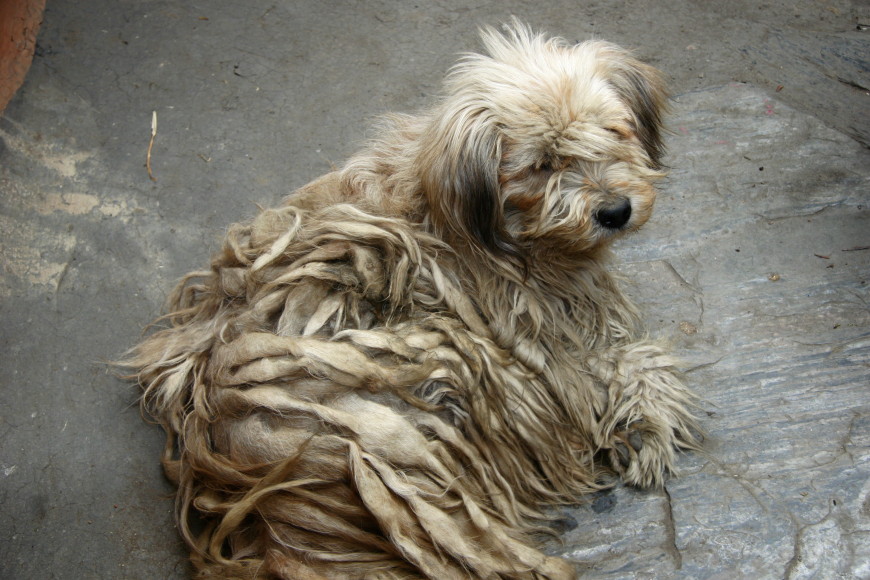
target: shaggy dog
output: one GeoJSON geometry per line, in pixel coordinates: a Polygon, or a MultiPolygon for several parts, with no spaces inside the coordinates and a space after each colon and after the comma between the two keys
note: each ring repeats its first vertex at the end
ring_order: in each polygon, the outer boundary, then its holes
{"type": "Polygon", "coordinates": [[[571,578],[574,567],[533,547],[529,534],[543,519],[542,506],[575,502],[580,495],[601,488],[606,472],[618,472],[629,485],[655,486],[674,465],[676,451],[696,447],[691,395],[678,376],[673,359],[639,330],[638,314],[606,268],[610,242],[640,227],[650,216],[661,172],[661,116],[667,99],[660,74],[613,44],[543,38],[515,21],[503,31],[483,30],[484,54],[468,54],[450,71],[442,100],[423,114],[387,116],[377,138],[347,164],[293,193],[281,208],[264,211],[250,223],[233,226],[209,271],[190,273],[171,296],[167,327],[143,339],[126,360],[144,389],[143,406],[169,434],[162,463],[178,487],[177,518],[200,578],[571,578]]]}

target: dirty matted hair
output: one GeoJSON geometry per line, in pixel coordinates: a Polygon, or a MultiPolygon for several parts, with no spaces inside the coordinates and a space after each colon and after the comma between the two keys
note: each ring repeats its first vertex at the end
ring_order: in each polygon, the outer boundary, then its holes
{"type": "Polygon", "coordinates": [[[379,137],[346,165],[293,193],[283,206],[232,227],[208,271],[190,273],[171,294],[165,327],[148,335],[123,361],[143,387],[142,405],[168,433],[162,464],[178,490],[178,523],[200,577],[312,579],[483,578],[572,578],[572,564],[539,552],[528,535],[545,517],[541,506],[568,503],[602,486],[605,473],[618,473],[631,485],[656,485],[673,469],[678,448],[695,448],[692,396],[680,380],[673,358],[640,331],[637,312],[606,268],[610,241],[643,225],[652,210],[662,151],[660,126],[666,95],[658,73],[618,47],[598,41],[576,45],[537,35],[516,21],[502,32],[484,30],[485,53],[466,56],[449,75],[443,100],[419,115],[387,117],[379,137]]]}

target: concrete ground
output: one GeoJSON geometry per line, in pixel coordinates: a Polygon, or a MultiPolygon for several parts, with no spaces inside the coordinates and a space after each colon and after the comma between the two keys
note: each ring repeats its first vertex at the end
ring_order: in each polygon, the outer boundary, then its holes
{"type": "Polygon", "coordinates": [[[560,542],[548,541],[546,549],[573,559],[588,578],[870,578],[870,94],[870,4],[856,0],[689,1],[409,2],[102,0],[48,2],[36,57],[26,82],[0,121],[0,578],[185,578],[190,571],[173,526],[171,489],[157,465],[163,435],[139,418],[133,387],[111,376],[104,364],[135,342],[177,278],[204,265],[226,228],[340,162],[358,147],[373,116],[391,110],[411,111],[427,103],[458,52],[477,47],[476,28],[517,15],[539,28],[577,40],[593,36],[629,46],[668,74],[675,97],[669,142],[671,174],[649,227],[618,247],[619,259],[654,334],[668,337],[687,364],[689,381],[704,398],[703,422],[710,435],[706,453],[684,456],[682,475],[654,492],[620,488],[566,511],[560,542]],[[159,119],[148,178],[145,163],[154,111],[159,119]]]}

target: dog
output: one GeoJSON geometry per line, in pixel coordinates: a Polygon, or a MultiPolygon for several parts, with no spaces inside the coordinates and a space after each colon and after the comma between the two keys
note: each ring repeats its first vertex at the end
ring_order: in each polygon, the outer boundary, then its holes
{"type": "Polygon", "coordinates": [[[669,99],[660,73],[617,46],[597,40],[577,44],[544,36],[515,20],[501,29],[482,29],[483,52],[464,56],[447,76],[443,97],[422,114],[385,116],[376,138],[342,167],[295,191],[283,204],[231,229],[209,270],[188,274],[171,295],[163,327],[144,338],[123,361],[143,388],[142,406],[168,433],[162,461],[168,477],[178,486],[177,519],[199,577],[312,579],[479,578],[573,578],[573,565],[536,549],[531,533],[547,521],[546,506],[576,503],[582,495],[612,484],[612,473],[639,487],[660,486],[681,451],[700,447],[694,400],[666,349],[644,335],[638,313],[607,268],[611,242],[641,227],[650,216],[663,170],[663,119],[669,99]]]}

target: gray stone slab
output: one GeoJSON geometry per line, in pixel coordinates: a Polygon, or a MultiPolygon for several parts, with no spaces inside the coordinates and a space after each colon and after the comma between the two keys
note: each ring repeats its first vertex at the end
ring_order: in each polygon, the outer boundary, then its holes
{"type": "Polygon", "coordinates": [[[842,127],[845,132],[866,145],[870,145],[870,124],[866,121],[870,108],[870,42],[867,33],[867,23],[846,31],[841,31],[833,35],[781,29],[773,29],[760,43],[741,47],[759,76],[765,77],[787,92],[788,100],[808,105],[822,121],[842,127]],[[792,58],[783,59],[786,54],[792,58]]]}

